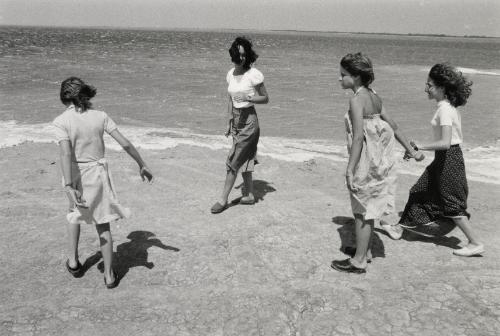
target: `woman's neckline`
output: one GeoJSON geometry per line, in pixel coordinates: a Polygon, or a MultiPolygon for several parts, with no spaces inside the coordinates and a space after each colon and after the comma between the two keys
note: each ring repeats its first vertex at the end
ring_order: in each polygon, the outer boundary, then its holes
{"type": "Polygon", "coordinates": [[[246,69],[245,72],[242,73],[237,75],[235,74],[236,68],[234,68],[233,72],[233,76],[242,76],[248,72],[249,72],[251,68],[246,69]]]}

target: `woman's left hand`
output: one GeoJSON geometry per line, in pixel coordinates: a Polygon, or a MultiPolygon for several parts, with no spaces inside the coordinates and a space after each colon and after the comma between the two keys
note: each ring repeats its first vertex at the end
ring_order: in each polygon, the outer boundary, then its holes
{"type": "Polygon", "coordinates": [[[353,180],[353,175],[348,173],[346,175],[346,184],[348,189],[352,192],[357,192],[358,190],[358,188],[354,185],[353,180]]]}

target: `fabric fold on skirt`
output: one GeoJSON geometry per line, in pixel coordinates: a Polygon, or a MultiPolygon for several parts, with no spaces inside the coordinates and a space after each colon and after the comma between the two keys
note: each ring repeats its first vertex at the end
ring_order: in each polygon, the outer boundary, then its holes
{"type": "Polygon", "coordinates": [[[106,159],[102,158],[100,160],[82,163],[72,163],[72,172],[74,187],[80,191],[85,202],[88,208],[76,207],[73,205],[67,215],[67,219],[70,224],[101,224],[106,223],[123,218],[128,218],[131,213],[129,209],[122,206],[119,202],[116,193],[109,165],[106,159]]]}
{"type": "Polygon", "coordinates": [[[233,121],[231,132],[233,139],[233,144],[228,156],[226,163],[227,169],[236,172],[241,169],[244,172],[252,172],[254,169],[254,165],[258,163],[256,156],[257,154],[257,147],[260,135],[260,129],[258,120],[255,109],[252,105],[251,107],[238,109],[234,107],[232,111],[233,121]]]}

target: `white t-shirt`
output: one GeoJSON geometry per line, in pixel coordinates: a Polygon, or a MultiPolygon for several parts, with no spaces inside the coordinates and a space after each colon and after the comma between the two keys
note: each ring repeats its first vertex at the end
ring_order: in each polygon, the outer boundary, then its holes
{"type": "Polygon", "coordinates": [[[239,102],[239,103],[234,100],[234,95],[241,94],[253,96],[255,95],[255,86],[256,86],[264,82],[264,77],[262,73],[257,69],[252,67],[247,71],[243,74],[237,76],[233,75],[235,69],[233,68],[228,72],[226,78],[228,85],[228,92],[232,99],[234,108],[243,108],[253,106],[254,104],[250,102],[239,102]]]}
{"type": "Polygon", "coordinates": [[[113,120],[103,111],[89,110],[79,113],[72,104],[60,115],[54,119],[53,123],[57,142],[64,140],[71,140],[73,160],[77,162],[87,162],[96,161],[103,158],[105,153],[105,148],[103,138],[104,131],[108,134],[117,129],[117,127],[113,120]]]}
{"type": "Polygon", "coordinates": [[[442,126],[451,126],[452,131],[451,140],[451,145],[461,144],[463,142],[463,138],[461,126],[461,117],[460,113],[456,108],[452,106],[448,100],[443,100],[438,103],[438,107],[436,111],[434,116],[431,121],[432,129],[433,127],[434,140],[437,141],[442,139],[442,126]]]}

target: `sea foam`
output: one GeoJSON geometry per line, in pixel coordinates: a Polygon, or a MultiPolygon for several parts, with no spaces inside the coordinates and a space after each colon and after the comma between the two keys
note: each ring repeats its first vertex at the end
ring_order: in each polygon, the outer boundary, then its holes
{"type": "MultiPolygon", "coordinates": [[[[162,150],[182,145],[186,145],[206,148],[212,150],[228,150],[231,145],[231,139],[221,135],[215,135],[194,133],[188,129],[172,128],[161,128],[130,126],[122,125],[119,130],[137,147],[146,150],[162,150]]],[[[344,165],[348,158],[345,143],[336,143],[332,140],[314,139],[300,139],[276,137],[260,137],[258,156],[265,156],[284,161],[295,162],[302,162],[320,158],[344,165]]],[[[466,165],[467,175],[470,180],[496,184],[500,184],[500,142],[494,145],[463,149],[466,165]]],[[[15,146],[26,142],[49,143],[55,143],[53,126],[47,123],[35,124],[24,124],[13,121],[0,122],[0,148],[15,146]]],[[[427,158],[421,162],[410,161],[406,162],[402,160],[403,151],[400,146],[397,153],[399,172],[416,176],[420,175],[426,166],[432,159],[433,155],[429,153],[427,158]]],[[[121,150],[120,146],[108,136],[104,136],[107,148],[114,150],[121,150]]]]}

